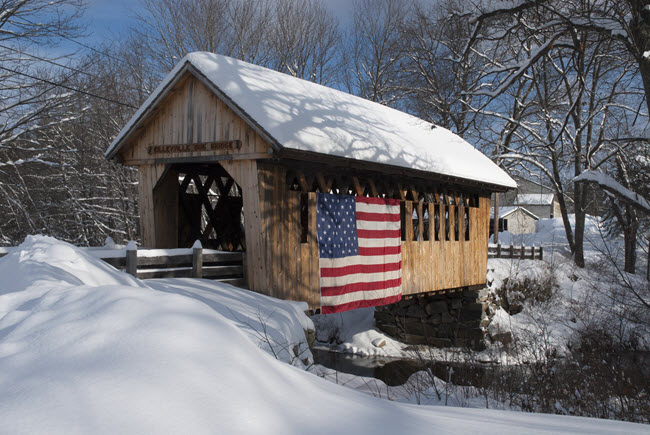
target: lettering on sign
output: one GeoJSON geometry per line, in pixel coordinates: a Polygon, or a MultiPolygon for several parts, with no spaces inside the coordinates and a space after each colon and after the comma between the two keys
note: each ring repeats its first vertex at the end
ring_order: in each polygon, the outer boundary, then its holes
{"type": "Polygon", "coordinates": [[[188,144],[160,145],[147,147],[148,154],[188,153],[191,152],[214,151],[221,151],[237,149],[241,149],[241,141],[237,140],[230,141],[210,142],[188,144]]]}

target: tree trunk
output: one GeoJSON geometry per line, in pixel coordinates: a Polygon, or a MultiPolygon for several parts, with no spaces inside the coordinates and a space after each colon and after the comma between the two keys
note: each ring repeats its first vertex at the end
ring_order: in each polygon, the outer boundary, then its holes
{"type": "Polygon", "coordinates": [[[625,256],[625,262],[624,271],[628,273],[635,274],[636,256],[636,229],[629,225],[624,232],[625,256]]]}
{"type": "Polygon", "coordinates": [[[630,23],[631,35],[635,43],[636,52],[631,53],[638,59],[639,71],[641,76],[646,97],[646,103],[650,114],[650,59],[642,55],[650,49],[650,20],[647,14],[642,13],[646,2],[641,0],[630,0],[634,17],[630,23]]]}
{"type": "Polygon", "coordinates": [[[645,277],[646,281],[650,281],[650,236],[648,236],[648,259],[646,265],[645,273],[645,277]]]}
{"type": "Polygon", "coordinates": [[[636,259],[637,232],[638,230],[638,219],[636,215],[636,211],[630,205],[626,205],[626,221],[623,227],[624,231],[625,261],[624,271],[633,274],[635,273],[636,259]]]}
{"type": "Polygon", "coordinates": [[[650,113],[650,60],[643,58],[639,62],[639,71],[642,79],[644,90],[646,97],[646,102],[649,113],[650,113]]]}
{"type": "Polygon", "coordinates": [[[553,175],[555,186],[555,190],[558,200],[560,206],[561,214],[569,247],[572,254],[575,252],[575,246],[572,227],[569,220],[566,199],[563,192],[558,164],[558,156],[553,152],[552,164],[553,170],[553,175]]]}
{"type": "Polygon", "coordinates": [[[585,217],[586,213],[584,207],[585,199],[584,190],[582,183],[575,183],[575,224],[574,228],[575,244],[574,261],[577,266],[582,268],[585,266],[584,255],[584,239],[585,217]]]}

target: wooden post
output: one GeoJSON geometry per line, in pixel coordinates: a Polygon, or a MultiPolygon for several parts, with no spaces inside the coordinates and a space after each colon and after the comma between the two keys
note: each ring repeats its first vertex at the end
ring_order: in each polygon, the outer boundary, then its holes
{"type": "Polygon", "coordinates": [[[137,278],[137,247],[135,241],[130,241],[126,247],[126,273],[127,273],[137,278]]]}
{"type": "Polygon", "coordinates": [[[493,242],[498,244],[499,242],[498,238],[499,226],[499,193],[495,192],[494,211],[494,233],[493,242]]]}
{"type": "Polygon", "coordinates": [[[525,245],[522,243],[520,247],[521,250],[520,255],[520,259],[525,259],[525,245]]]}
{"type": "Polygon", "coordinates": [[[501,249],[501,244],[499,243],[497,243],[496,254],[496,258],[501,258],[502,254],[501,249]]]}
{"type": "Polygon", "coordinates": [[[539,255],[539,260],[543,260],[543,248],[544,247],[540,246],[539,255]]]}
{"type": "Polygon", "coordinates": [[[203,274],[202,271],[203,263],[202,246],[200,240],[196,240],[194,244],[192,250],[192,278],[202,278],[203,274]]]}

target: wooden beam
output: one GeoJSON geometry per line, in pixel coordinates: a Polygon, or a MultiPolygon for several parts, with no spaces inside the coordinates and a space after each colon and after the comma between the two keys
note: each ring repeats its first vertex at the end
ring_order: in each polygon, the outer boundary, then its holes
{"type": "Polygon", "coordinates": [[[303,192],[309,192],[311,187],[307,180],[306,176],[305,175],[301,170],[298,174],[298,181],[301,188],[303,192]]]}
{"type": "Polygon", "coordinates": [[[373,180],[371,179],[370,178],[368,182],[371,190],[372,197],[378,197],[379,195],[379,193],[375,184],[373,180]]]}
{"type": "Polygon", "coordinates": [[[316,178],[319,184],[320,189],[322,193],[329,193],[331,189],[332,181],[332,179],[327,180],[322,173],[320,173],[320,172],[316,174],[316,178]]]}
{"type": "Polygon", "coordinates": [[[355,191],[358,196],[363,196],[363,188],[362,188],[358,178],[359,177],[353,176],[352,179],[353,186],[355,191]]]}
{"type": "Polygon", "coordinates": [[[123,164],[128,165],[157,164],[190,163],[202,163],[228,161],[249,160],[272,159],[271,155],[264,153],[246,153],[244,154],[202,154],[190,156],[146,159],[124,159],[123,164]]]}

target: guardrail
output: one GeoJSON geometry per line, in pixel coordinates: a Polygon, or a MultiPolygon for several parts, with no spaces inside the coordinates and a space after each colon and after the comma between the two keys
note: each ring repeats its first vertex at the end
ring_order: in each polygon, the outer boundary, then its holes
{"type": "MultiPolygon", "coordinates": [[[[148,249],[136,248],[134,244],[130,244],[123,248],[115,248],[97,247],[83,248],[91,255],[104,261],[117,269],[122,270],[140,279],[193,277],[212,279],[238,286],[245,286],[244,270],[245,254],[241,252],[233,252],[204,249],[196,245],[192,248],[164,249],[148,249]]],[[[0,258],[15,248],[0,248],[0,258]]]]}
{"type": "Polygon", "coordinates": [[[490,244],[488,246],[488,258],[514,258],[538,260],[543,260],[543,247],[519,245],[512,245],[490,244]]]}

